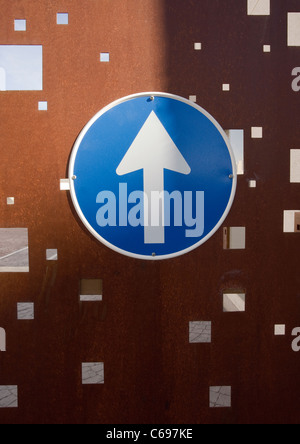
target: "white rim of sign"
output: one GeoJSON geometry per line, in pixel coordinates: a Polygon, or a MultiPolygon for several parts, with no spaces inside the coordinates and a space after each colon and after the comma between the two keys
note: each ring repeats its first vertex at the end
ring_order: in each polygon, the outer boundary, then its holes
{"type": "Polygon", "coordinates": [[[164,260],[174,258],[188,253],[194,250],[211,238],[219,229],[225,220],[230,211],[235,197],[237,185],[237,168],[234,154],[227,136],[225,132],[218,122],[204,109],[195,103],[183,97],[168,93],[156,92],[145,92],[127,96],[113,102],[98,112],[87,124],[83,129],[77,139],[73,148],[70,158],[69,166],[70,190],[72,201],[76,211],[84,225],[92,235],[107,247],[119,253],[132,258],[147,260],[164,260]],[[213,230],[198,242],[188,248],[171,254],[163,255],[144,255],[132,253],[117,247],[109,242],[97,233],[84,216],[77,199],[74,185],[76,178],[74,174],[74,168],[78,150],[84,137],[88,131],[100,117],[113,108],[127,101],[143,97],[147,97],[152,99],[156,97],[163,97],[168,98],[182,102],[194,108],[207,117],[211,121],[222,136],[225,142],[231,158],[232,168],[232,180],[233,184],[230,198],[223,214],[218,223],[213,230]]]}

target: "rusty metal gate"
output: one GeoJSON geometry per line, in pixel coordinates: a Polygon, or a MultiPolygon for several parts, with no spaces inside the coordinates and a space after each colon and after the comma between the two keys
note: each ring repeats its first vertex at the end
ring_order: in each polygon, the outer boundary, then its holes
{"type": "Polygon", "coordinates": [[[300,110],[300,6],[297,0],[123,0],[66,1],[0,0],[0,362],[0,423],[150,423],[154,424],[251,423],[299,423],[300,277],[298,263],[300,243],[300,130],[297,121],[300,110]],[[179,95],[197,103],[211,113],[227,132],[239,155],[237,193],[233,207],[222,228],[206,243],[187,255],[160,262],[151,262],[125,257],[107,248],[92,237],[79,220],[70,201],[68,173],[69,156],[79,132],[100,109],[119,98],[144,91],[161,91],[179,95]]]}

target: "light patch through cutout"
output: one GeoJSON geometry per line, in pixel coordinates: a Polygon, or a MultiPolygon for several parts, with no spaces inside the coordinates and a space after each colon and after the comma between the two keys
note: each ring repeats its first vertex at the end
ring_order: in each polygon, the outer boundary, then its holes
{"type": "Polygon", "coordinates": [[[283,224],[283,232],[286,233],[300,233],[300,210],[286,210],[284,211],[283,224]]]}
{"type": "Polygon", "coordinates": [[[18,387],[16,386],[0,386],[0,408],[18,408],[18,387]]]}
{"type": "Polygon", "coordinates": [[[104,384],[104,365],[103,361],[98,363],[82,363],[82,384],[85,385],[91,385],[104,384]]]}
{"type": "Polygon", "coordinates": [[[288,13],[288,34],[287,38],[288,42],[287,43],[289,47],[296,47],[300,46],[300,12],[291,12],[293,13],[288,13]]]}
{"type": "Polygon", "coordinates": [[[6,72],[4,68],[2,67],[0,67],[0,91],[6,91],[6,72]]]}
{"type": "Polygon", "coordinates": [[[100,62],[102,62],[106,63],[110,62],[110,53],[106,52],[102,52],[104,53],[100,53],[100,62]]]}
{"type": "Polygon", "coordinates": [[[29,259],[28,236],[28,230],[25,228],[0,228],[0,272],[29,272],[29,259]]]}
{"type": "Polygon", "coordinates": [[[17,306],[17,319],[20,320],[34,320],[34,303],[18,303],[17,306]]]}
{"type": "Polygon", "coordinates": [[[291,150],[290,151],[290,182],[293,183],[300,183],[300,150],[298,149],[293,149],[291,150]]]}
{"type": "Polygon", "coordinates": [[[261,127],[252,127],[251,130],[251,137],[254,139],[262,139],[263,137],[263,128],[261,127]]]}
{"type": "Polygon", "coordinates": [[[1,327],[0,330],[0,352],[5,352],[6,350],[6,333],[5,329],[1,327]]]}
{"type": "Polygon", "coordinates": [[[57,25],[68,25],[69,23],[69,14],[67,13],[57,13],[57,25]]]}
{"type": "Polygon", "coordinates": [[[16,19],[14,22],[14,30],[20,32],[22,32],[26,31],[27,25],[27,23],[25,19],[16,19]]]}
{"type": "Polygon", "coordinates": [[[266,15],[270,15],[271,10],[270,12],[271,7],[270,4],[270,0],[248,0],[248,15],[260,15],[264,16],[266,15]]]}
{"type": "Polygon", "coordinates": [[[102,301],[103,285],[103,281],[100,279],[82,279],[80,282],[80,301],[83,302],[89,302],[102,301]]]}
{"type": "Polygon", "coordinates": [[[286,326],[283,324],[278,324],[274,326],[274,335],[277,336],[285,336],[286,332],[286,326]]]}
{"type": "Polygon", "coordinates": [[[38,110],[41,111],[48,111],[48,102],[46,101],[41,101],[39,102],[38,103],[38,110]]]}
{"type": "Polygon", "coordinates": [[[14,197],[8,197],[7,200],[7,205],[14,205],[15,204],[15,200],[14,197]]]}
{"type": "Polygon", "coordinates": [[[47,249],[46,252],[46,260],[49,261],[57,261],[58,259],[58,250],[56,249],[47,249]]]}
{"type": "Polygon", "coordinates": [[[0,45],[0,83],[2,91],[34,91],[43,89],[43,47],[36,45],[0,45]]]}
{"type": "Polygon", "coordinates": [[[189,325],[189,342],[192,343],[211,343],[212,335],[212,323],[209,321],[197,321],[195,322],[190,322],[189,325]]]}
{"type": "Polygon", "coordinates": [[[68,179],[60,179],[60,190],[63,191],[69,191],[70,189],[70,180],[68,179]]]}
{"type": "Polygon", "coordinates": [[[223,312],[245,312],[246,308],[246,297],[245,293],[224,293],[223,296],[223,312]]]}
{"type": "Polygon", "coordinates": [[[228,138],[229,138],[230,144],[232,148],[236,162],[237,168],[237,174],[239,175],[243,175],[244,173],[244,130],[240,129],[231,129],[225,131],[228,138]]]}
{"type": "Polygon", "coordinates": [[[213,386],[215,387],[210,387],[210,408],[230,408],[231,406],[231,392],[232,390],[230,386],[213,386]]]}
{"type": "Polygon", "coordinates": [[[223,231],[223,248],[226,249],[231,249],[235,250],[240,249],[245,249],[246,247],[246,228],[244,227],[225,227],[223,231]]]}

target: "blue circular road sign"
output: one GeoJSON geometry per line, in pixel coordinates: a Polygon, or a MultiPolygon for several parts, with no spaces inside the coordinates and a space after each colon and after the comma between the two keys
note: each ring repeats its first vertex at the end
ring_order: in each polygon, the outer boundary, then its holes
{"type": "Polygon", "coordinates": [[[71,157],[69,171],[71,182],[71,196],[78,215],[89,231],[100,241],[117,252],[136,258],[156,260],[172,258],[189,252],[207,241],[220,227],[229,212],[235,196],[237,178],[235,158],[225,133],[212,116],[199,106],[181,97],[163,93],[142,93],[121,99],[111,104],[98,113],[85,127],[76,141],[71,157]]]}

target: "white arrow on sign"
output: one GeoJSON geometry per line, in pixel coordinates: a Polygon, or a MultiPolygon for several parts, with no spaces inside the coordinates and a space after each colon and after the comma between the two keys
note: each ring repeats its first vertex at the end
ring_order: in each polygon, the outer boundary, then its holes
{"type": "Polygon", "coordinates": [[[186,175],[190,174],[191,169],[157,116],[153,110],[147,119],[118,167],[116,171],[118,175],[125,175],[143,169],[144,173],[144,192],[148,199],[148,208],[144,208],[145,221],[149,221],[149,224],[145,223],[144,232],[144,242],[147,244],[165,244],[164,208],[164,169],[166,169],[186,175]],[[161,193],[161,205],[152,208],[151,201],[152,192],[161,193]]]}

